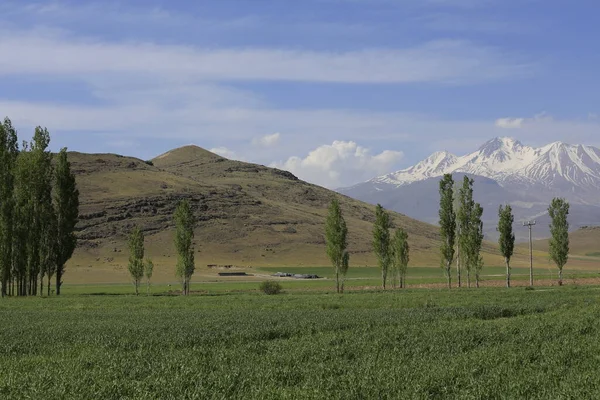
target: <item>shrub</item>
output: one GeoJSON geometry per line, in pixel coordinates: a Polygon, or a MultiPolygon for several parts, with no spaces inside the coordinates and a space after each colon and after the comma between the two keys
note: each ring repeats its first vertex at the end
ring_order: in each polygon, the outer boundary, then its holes
{"type": "Polygon", "coordinates": [[[153,161],[149,160],[145,160],[147,161],[143,161],[148,165],[151,166],[155,165],[153,163],[153,161]]]}
{"type": "Polygon", "coordinates": [[[273,281],[265,281],[260,284],[260,290],[264,292],[265,294],[270,295],[275,295],[280,293],[282,289],[281,285],[277,282],[273,281]]]}

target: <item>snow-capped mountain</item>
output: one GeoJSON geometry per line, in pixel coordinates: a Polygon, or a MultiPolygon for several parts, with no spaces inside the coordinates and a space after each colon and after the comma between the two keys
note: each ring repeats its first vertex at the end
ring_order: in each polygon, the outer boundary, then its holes
{"type": "Polygon", "coordinates": [[[446,173],[455,174],[456,181],[466,174],[475,178],[475,198],[484,208],[484,221],[489,238],[494,238],[498,205],[508,203],[512,205],[516,216],[515,227],[523,220],[537,218],[541,222],[537,229],[537,237],[547,236],[548,232],[545,214],[549,203],[553,197],[566,197],[571,203],[571,227],[600,224],[600,149],[591,146],[573,145],[557,142],[538,148],[527,146],[512,138],[501,137],[490,140],[474,152],[463,156],[457,156],[445,151],[437,152],[412,167],[375,178],[350,188],[338,189],[342,193],[366,202],[379,203],[385,207],[431,223],[437,223],[439,177],[446,173]]]}
{"type": "Polygon", "coordinates": [[[369,182],[401,186],[434,177],[439,177],[446,173],[460,172],[494,179],[501,185],[541,185],[549,189],[555,188],[573,191],[573,188],[590,189],[600,189],[600,149],[591,146],[573,145],[557,142],[538,148],[529,147],[514,139],[505,137],[490,140],[473,153],[458,157],[447,152],[437,152],[419,163],[415,166],[373,179],[369,182]]]}

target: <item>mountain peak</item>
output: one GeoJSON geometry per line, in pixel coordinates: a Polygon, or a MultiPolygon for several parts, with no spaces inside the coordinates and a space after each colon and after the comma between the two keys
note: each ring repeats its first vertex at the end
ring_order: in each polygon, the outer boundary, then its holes
{"type": "Polygon", "coordinates": [[[187,145],[169,151],[156,157],[152,160],[154,164],[162,168],[187,162],[194,161],[212,162],[219,159],[223,159],[224,158],[205,149],[195,145],[187,145]]]}
{"type": "Polygon", "coordinates": [[[497,137],[490,140],[485,143],[480,147],[480,151],[491,151],[491,152],[503,149],[515,150],[523,147],[521,142],[511,137],[497,137]]]}

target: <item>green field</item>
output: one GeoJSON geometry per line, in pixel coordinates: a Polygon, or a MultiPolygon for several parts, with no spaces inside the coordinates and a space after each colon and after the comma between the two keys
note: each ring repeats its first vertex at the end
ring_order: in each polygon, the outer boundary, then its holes
{"type": "Polygon", "coordinates": [[[105,399],[150,398],[172,399],[195,398],[317,398],[598,398],[600,394],[600,340],[600,288],[571,286],[526,290],[522,288],[465,290],[419,289],[386,292],[362,291],[339,295],[316,292],[290,292],[276,296],[248,293],[178,296],[69,295],[59,298],[12,298],[0,301],[0,399],[37,399],[100,398],[105,399]]]}
{"type": "MultiPolygon", "coordinates": [[[[308,274],[315,274],[325,279],[311,280],[285,278],[280,280],[284,289],[291,292],[318,290],[319,291],[335,291],[332,267],[295,267],[283,266],[281,267],[263,267],[255,270],[251,273],[260,276],[271,275],[277,272],[286,272],[308,274]]],[[[214,277],[208,282],[205,276],[192,281],[192,290],[204,294],[216,294],[232,292],[247,292],[258,291],[258,282],[250,276],[246,279],[235,279],[214,277]]],[[[67,281],[62,288],[63,293],[68,295],[77,294],[91,294],[95,295],[118,294],[132,294],[134,289],[132,284],[124,283],[100,284],[72,284],[67,281]]],[[[353,267],[349,269],[345,287],[350,290],[361,289],[371,289],[380,287],[381,283],[380,270],[374,267],[353,267]]],[[[407,277],[408,286],[423,285],[445,285],[446,281],[442,268],[428,267],[409,267],[407,277]]],[[[481,286],[502,286],[505,279],[505,267],[491,266],[485,268],[481,280],[481,286]]],[[[564,275],[565,283],[571,285],[582,279],[600,277],[599,273],[589,270],[565,269],[564,275]]],[[[557,280],[557,269],[552,267],[545,268],[539,267],[534,270],[535,280],[557,280]]],[[[151,294],[170,292],[174,295],[180,288],[179,283],[173,280],[170,285],[163,283],[152,285],[151,294]]],[[[529,268],[512,268],[512,281],[529,282],[529,268]]],[[[141,289],[142,293],[147,293],[144,285],[141,289]]],[[[453,284],[456,285],[456,276],[453,276],[453,284]]],[[[474,277],[472,283],[474,287],[474,277]]]]}

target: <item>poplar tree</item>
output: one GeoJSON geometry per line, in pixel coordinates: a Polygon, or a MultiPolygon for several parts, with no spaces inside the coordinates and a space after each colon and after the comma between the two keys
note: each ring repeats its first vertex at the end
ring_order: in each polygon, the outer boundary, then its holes
{"type": "Polygon", "coordinates": [[[408,264],[410,259],[409,254],[408,234],[402,228],[398,228],[395,232],[392,242],[393,265],[394,275],[398,277],[399,285],[400,288],[406,288],[406,275],[408,264]]]}
{"type": "Polygon", "coordinates": [[[554,198],[549,206],[548,210],[551,220],[550,229],[551,237],[549,243],[549,247],[550,257],[557,266],[559,271],[559,285],[562,285],[563,281],[563,266],[568,262],[569,246],[569,228],[568,217],[570,205],[565,199],[559,198],[554,198]]]}
{"type": "Polygon", "coordinates": [[[147,294],[151,293],[150,292],[150,282],[153,274],[154,264],[152,260],[148,258],[148,259],[145,260],[144,265],[144,274],[146,278],[147,284],[147,294]]]}
{"type": "Polygon", "coordinates": [[[440,200],[439,219],[441,242],[441,266],[444,270],[447,278],[448,288],[451,288],[451,268],[454,257],[455,251],[456,217],[453,206],[454,201],[453,197],[453,188],[454,182],[451,174],[445,174],[441,180],[439,186],[440,200]]]}
{"type": "Polygon", "coordinates": [[[131,233],[128,240],[129,254],[129,258],[128,269],[133,280],[136,295],[138,295],[140,283],[144,275],[144,237],[143,233],[139,227],[135,227],[131,233]]]}
{"type": "Polygon", "coordinates": [[[56,226],[55,259],[56,266],[55,270],[56,276],[56,294],[60,296],[60,288],[62,284],[62,280],[65,270],[65,264],[71,257],[76,247],[77,241],[75,234],[75,228],[78,221],[79,207],[79,192],[77,188],[75,177],[71,170],[71,165],[68,159],[67,148],[62,148],[58,155],[56,164],[55,179],[54,204],[56,226]]]}
{"type": "Polygon", "coordinates": [[[464,175],[463,183],[459,190],[458,201],[458,211],[456,212],[457,240],[457,278],[458,286],[461,287],[461,266],[458,260],[462,261],[462,265],[466,266],[468,277],[468,286],[470,286],[471,249],[470,248],[473,234],[472,229],[472,222],[471,220],[475,204],[473,200],[473,179],[464,175]]]}
{"type": "Polygon", "coordinates": [[[176,226],[175,245],[178,256],[176,271],[177,276],[182,279],[182,291],[183,295],[188,295],[190,291],[190,281],[195,269],[193,241],[194,236],[195,220],[189,201],[183,200],[177,206],[174,217],[176,226]]]}
{"type": "Polygon", "coordinates": [[[338,199],[334,198],[331,202],[328,209],[328,214],[325,225],[326,253],[333,266],[336,279],[336,293],[343,293],[344,289],[344,282],[347,271],[349,267],[349,254],[347,250],[347,241],[348,229],[342,213],[338,199]]]}
{"type": "Polygon", "coordinates": [[[505,260],[506,268],[506,287],[509,288],[510,284],[511,273],[510,260],[514,252],[515,238],[513,231],[513,227],[514,217],[512,213],[512,209],[510,205],[502,206],[499,207],[499,219],[497,231],[499,232],[499,243],[500,251],[505,260]]]}
{"type": "Polygon", "coordinates": [[[378,265],[381,271],[382,283],[382,287],[385,291],[388,271],[391,263],[391,256],[390,235],[391,223],[390,216],[380,204],[377,204],[376,210],[375,223],[373,229],[373,241],[372,243],[374,251],[378,261],[378,265]]]}
{"type": "Polygon", "coordinates": [[[471,218],[470,234],[469,256],[469,263],[467,267],[467,274],[468,284],[470,288],[470,274],[473,269],[475,273],[476,287],[479,288],[480,275],[484,265],[483,262],[483,258],[481,255],[481,251],[482,243],[484,238],[482,217],[483,213],[483,207],[478,203],[475,204],[471,218]]]}
{"type": "Polygon", "coordinates": [[[4,297],[9,294],[9,283],[11,280],[12,258],[12,246],[14,231],[14,217],[15,209],[14,194],[15,178],[14,174],[15,165],[18,152],[18,142],[16,130],[12,126],[11,121],[6,117],[4,122],[0,124],[0,167],[0,274],[1,296],[4,297]]]}

